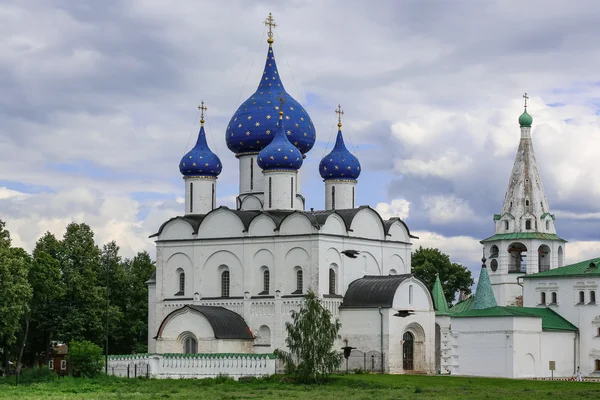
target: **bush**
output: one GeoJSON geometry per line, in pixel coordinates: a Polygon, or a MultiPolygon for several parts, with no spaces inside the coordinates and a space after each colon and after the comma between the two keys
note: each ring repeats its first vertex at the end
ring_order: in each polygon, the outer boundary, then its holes
{"type": "Polygon", "coordinates": [[[45,365],[43,366],[35,367],[23,369],[19,378],[19,381],[23,383],[44,382],[55,380],[59,376],[52,370],[45,365]]]}
{"type": "Polygon", "coordinates": [[[74,377],[86,377],[90,378],[94,377],[100,373],[104,365],[102,348],[95,344],[89,341],[72,341],[69,346],[69,351],[67,358],[71,364],[71,370],[74,377]]]}

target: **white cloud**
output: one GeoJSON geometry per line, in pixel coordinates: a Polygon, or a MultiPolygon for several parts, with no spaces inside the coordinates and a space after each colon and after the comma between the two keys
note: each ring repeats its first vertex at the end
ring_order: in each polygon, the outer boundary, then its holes
{"type": "Polygon", "coordinates": [[[410,209],[410,204],[407,200],[401,199],[393,199],[390,203],[386,203],[382,202],[377,204],[375,208],[379,213],[384,220],[395,217],[398,217],[403,220],[407,219],[409,217],[410,209]]]}
{"type": "Polygon", "coordinates": [[[457,197],[453,195],[435,195],[433,196],[427,196],[423,197],[423,206],[428,212],[430,221],[435,224],[446,224],[456,222],[462,222],[464,223],[476,219],[476,215],[470,207],[468,201],[457,197]]]}

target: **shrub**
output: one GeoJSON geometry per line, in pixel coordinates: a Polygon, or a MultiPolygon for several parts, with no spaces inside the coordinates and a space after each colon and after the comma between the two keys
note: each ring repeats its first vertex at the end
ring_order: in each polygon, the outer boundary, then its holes
{"type": "Polygon", "coordinates": [[[22,383],[45,382],[54,380],[59,376],[47,366],[43,365],[45,366],[41,366],[23,369],[19,378],[19,381],[22,383]]]}
{"type": "Polygon", "coordinates": [[[89,341],[72,341],[69,346],[69,351],[67,358],[71,364],[71,370],[74,377],[94,377],[100,373],[104,365],[102,348],[95,344],[89,341]]]}

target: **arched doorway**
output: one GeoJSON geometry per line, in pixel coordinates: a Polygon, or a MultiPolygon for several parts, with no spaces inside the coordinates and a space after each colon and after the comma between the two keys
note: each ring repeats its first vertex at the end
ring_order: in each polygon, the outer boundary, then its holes
{"type": "Polygon", "coordinates": [[[405,332],[403,336],[403,370],[414,370],[414,335],[410,332],[405,332]]]}

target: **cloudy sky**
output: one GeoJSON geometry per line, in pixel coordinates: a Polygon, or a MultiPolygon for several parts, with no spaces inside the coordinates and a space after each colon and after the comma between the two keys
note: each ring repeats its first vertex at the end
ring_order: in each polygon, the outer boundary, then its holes
{"type": "Polygon", "coordinates": [[[522,92],[530,93],[530,112],[534,117],[533,142],[550,206],[556,215],[558,233],[568,241],[567,263],[600,255],[600,174],[598,170],[600,143],[599,115],[600,105],[600,3],[594,0],[412,1],[316,1],[88,0],[0,0],[0,218],[6,221],[16,244],[31,249],[39,236],[48,230],[61,236],[69,221],[88,222],[97,234],[99,245],[115,238],[127,257],[142,249],[155,253],[149,236],[169,217],[182,214],[183,182],[178,170],[179,159],[193,144],[199,126],[197,104],[206,101],[208,141],[225,166],[218,182],[218,204],[232,206],[237,188],[237,161],[225,145],[224,132],[232,113],[258,86],[267,49],[264,19],[272,11],[277,23],[274,46],[281,76],[288,92],[305,106],[317,128],[317,142],[302,168],[307,207],[323,208],[324,187],[317,170],[319,160],[333,145],[337,103],[345,110],[345,140],[364,166],[357,189],[357,203],[371,205],[385,214],[402,216],[419,239],[416,244],[439,247],[454,259],[476,270],[481,253],[479,241],[493,233],[492,215],[500,211],[520,134],[517,119],[522,111],[522,92]]]}

